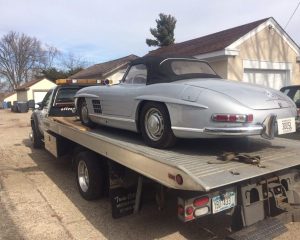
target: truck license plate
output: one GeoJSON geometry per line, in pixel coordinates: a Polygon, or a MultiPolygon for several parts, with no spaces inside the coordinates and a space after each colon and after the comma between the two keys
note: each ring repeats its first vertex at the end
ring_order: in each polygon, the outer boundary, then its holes
{"type": "Polygon", "coordinates": [[[295,118],[285,118],[283,119],[277,119],[278,127],[278,133],[279,135],[289,133],[295,132],[296,130],[295,118]]]}
{"type": "Polygon", "coordinates": [[[236,197],[235,192],[228,192],[221,196],[221,195],[214,196],[212,199],[212,210],[213,214],[223,211],[227,209],[229,209],[235,206],[236,204],[236,197]]]}

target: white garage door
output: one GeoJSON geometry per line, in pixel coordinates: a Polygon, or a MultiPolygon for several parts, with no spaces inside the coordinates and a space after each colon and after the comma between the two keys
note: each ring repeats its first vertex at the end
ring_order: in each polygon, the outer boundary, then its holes
{"type": "Polygon", "coordinates": [[[43,99],[47,92],[48,91],[34,91],[33,93],[33,97],[35,101],[35,103],[42,102],[43,99]]]}
{"type": "Polygon", "coordinates": [[[279,90],[280,88],[284,86],[289,85],[289,71],[287,70],[271,70],[265,69],[267,70],[255,69],[244,69],[244,73],[243,80],[245,82],[263,85],[269,87],[279,90]]]}

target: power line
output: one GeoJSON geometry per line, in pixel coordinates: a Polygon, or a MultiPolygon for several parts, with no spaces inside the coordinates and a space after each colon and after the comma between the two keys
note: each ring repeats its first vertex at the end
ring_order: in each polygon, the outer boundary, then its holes
{"type": "Polygon", "coordinates": [[[290,22],[297,10],[300,4],[300,1],[299,1],[295,9],[289,19],[284,28],[285,30],[286,28],[290,22]]]}

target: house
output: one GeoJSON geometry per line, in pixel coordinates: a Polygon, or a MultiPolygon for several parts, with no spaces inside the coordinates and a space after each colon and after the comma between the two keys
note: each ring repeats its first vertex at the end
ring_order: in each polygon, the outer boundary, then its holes
{"type": "Polygon", "coordinates": [[[14,103],[12,102],[17,101],[17,93],[15,92],[10,92],[12,93],[8,93],[3,97],[2,101],[3,99],[3,102],[9,102],[14,103]]]}
{"type": "Polygon", "coordinates": [[[81,71],[69,77],[69,79],[88,79],[105,80],[107,79],[112,81],[113,84],[118,83],[122,78],[126,70],[128,63],[133,60],[139,57],[135,55],[130,55],[125,57],[124,57],[110,61],[97,64],[96,64],[81,71]]]}
{"type": "Polygon", "coordinates": [[[176,56],[188,57],[192,56],[196,58],[208,61],[215,71],[223,78],[265,85],[279,90],[283,86],[294,84],[300,84],[300,51],[299,47],[293,40],[275,20],[271,17],[229,29],[198,38],[160,48],[149,52],[147,55],[176,56]]]}
{"type": "Polygon", "coordinates": [[[56,86],[56,84],[49,80],[45,78],[41,79],[38,79],[32,80],[22,85],[15,89],[15,92],[11,93],[10,93],[4,98],[4,102],[14,102],[12,101],[26,102],[30,100],[35,100],[35,102],[41,102],[43,99],[48,90],[56,86]]]}

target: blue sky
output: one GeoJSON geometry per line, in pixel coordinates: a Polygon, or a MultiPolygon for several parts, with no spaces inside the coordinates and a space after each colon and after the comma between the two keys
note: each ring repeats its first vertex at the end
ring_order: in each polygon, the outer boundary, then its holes
{"type": "MultiPolygon", "coordinates": [[[[283,28],[300,0],[293,0],[286,1],[278,0],[231,0],[225,1],[183,0],[146,0],[142,1],[134,0],[112,1],[91,0],[0,0],[0,37],[12,30],[36,37],[43,42],[53,46],[66,53],[71,52],[91,63],[98,63],[131,54],[142,55],[153,49],[148,47],[145,43],[145,39],[151,37],[149,27],[156,27],[155,20],[161,12],[173,15],[177,20],[175,32],[176,42],[180,42],[261,19],[272,16],[283,28]]],[[[285,30],[300,46],[300,7],[285,30]]]]}

